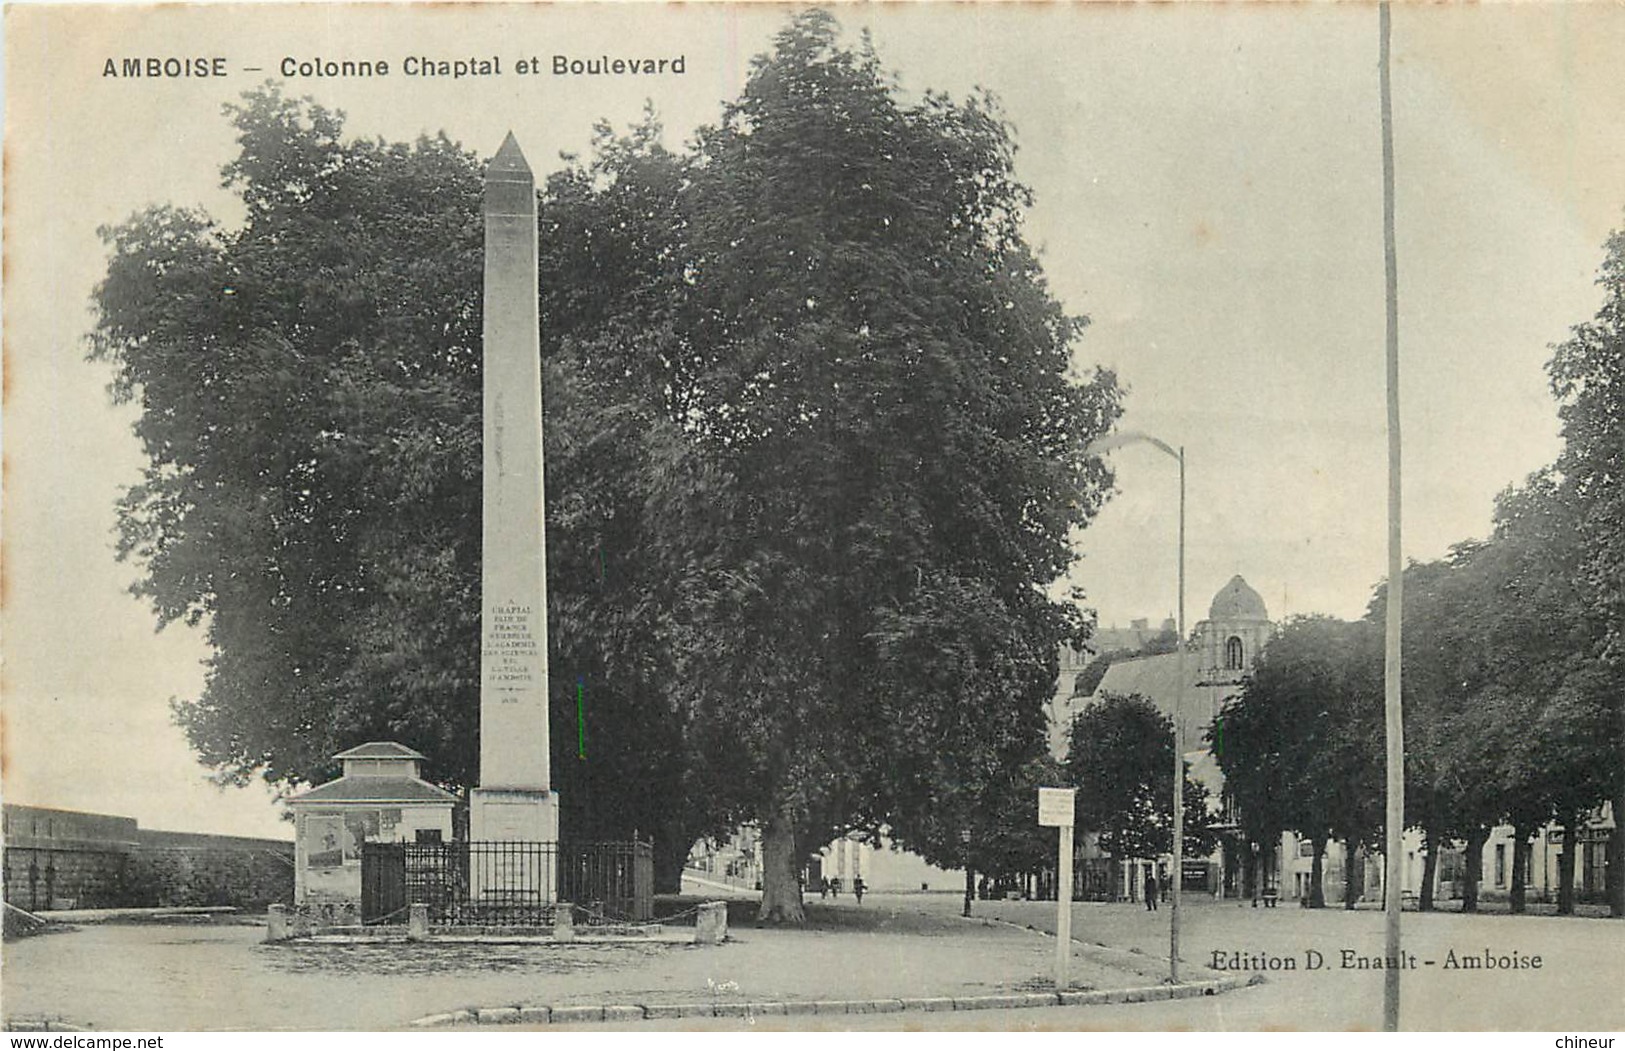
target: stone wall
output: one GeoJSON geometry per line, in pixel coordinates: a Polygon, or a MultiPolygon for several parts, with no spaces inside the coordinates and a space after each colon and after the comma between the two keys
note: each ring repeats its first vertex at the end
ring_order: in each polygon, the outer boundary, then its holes
{"type": "Polygon", "coordinates": [[[233,906],[249,911],[263,911],[270,903],[292,901],[293,875],[291,848],[284,854],[258,849],[248,850],[205,846],[187,847],[142,845],[132,855],[128,888],[128,904],[134,906],[233,906]]]}
{"type": "Polygon", "coordinates": [[[232,906],[256,912],[275,901],[293,900],[293,843],[279,840],[138,829],[133,819],[8,804],[5,809],[4,896],[7,901],[24,910],[168,906],[232,906]]]}
{"type": "Polygon", "coordinates": [[[127,883],[132,859],[125,849],[7,847],[4,856],[4,899],[14,905],[29,912],[54,908],[108,908],[127,904],[127,883]]]}

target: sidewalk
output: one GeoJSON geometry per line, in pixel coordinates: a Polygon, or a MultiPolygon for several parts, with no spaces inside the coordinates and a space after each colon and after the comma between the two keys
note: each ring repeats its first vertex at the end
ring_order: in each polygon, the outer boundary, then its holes
{"type": "MultiPolygon", "coordinates": [[[[1003,923],[921,912],[918,903],[902,896],[891,902],[810,904],[807,930],[762,929],[730,923],[730,941],[722,946],[504,947],[264,945],[259,929],[241,926],[103,925],[7,945],[3,992],[7,1020],[22,1023],[48,1019],[84,1028],[131,1030],[392,1029],[426,1016],[475,1009],[618,1004],[705,1005],[722,1014],[728,1005],[978,997],[1052,991],[1053,938],[1003,923]]],[[[1162,977],[1162,962],[1076,944],[1071,969],[1073,988],[1098,990],[1152,987],[1162,977]]]]}

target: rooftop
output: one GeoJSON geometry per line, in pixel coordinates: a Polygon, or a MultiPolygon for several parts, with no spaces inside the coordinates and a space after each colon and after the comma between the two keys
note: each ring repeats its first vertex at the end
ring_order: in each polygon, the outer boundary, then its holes
{"type": "Polygon", "coordinates": [[[458,796],[417,778],[368,776],[370,777],[341,777],[289,798],[289,803],[334,803],[367,802],[399,804],[404,803],[456,803],[458,796]]]}
{"type": "Polygon", "coordinates": [[[393,741],[374,741],[365,743],[335,755],[334,759],[342,760],[351,759],[413,759],[422,760],[427,759],[423,754],[413,749],[393,741]]]}

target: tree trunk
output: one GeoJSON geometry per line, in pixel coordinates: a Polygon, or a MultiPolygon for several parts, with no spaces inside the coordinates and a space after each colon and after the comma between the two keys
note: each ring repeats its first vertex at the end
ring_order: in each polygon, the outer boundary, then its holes
{"type": "Polygon", "coordinates": [[[1443,838],[1437,830],[1430,829],[1425,831],[1426,849],[1418,909],[1424,912],[1433,911],[1434,907],[1436,881],[1438,865],[1438,855],[1443,838]]]}
{"type": "Polygon", "coordinates": [[[1323,877],[1324,855],[1327,840],[1322,837],[1312,838],[1313,853],[1310,883],[1310,908],[1325,908],[1325,902],[1323,886],[1323,877]]]}
{"type": "Polygon", "coordinates": [[[693,837],[688,837],[680,821],[668,821],[663,824],[660,833],[654,838],[653,866],[654,876],[654,893],[659,894],[680,894],[682,871],[693,845],[693,837]]]}
{"type": "Polygon", "coordinates": [[[1529,827],[1517,824],[1514,828],[1514,845],[1511,882],[1509,893],[1510,911],[1515,914],[1526,913],[1526,885],[1528,881],[1527,872],[1532,851],[1529,827]]]}
{"type": "Polygon", "coordinates": [[[1489,828],[1480,826],[1470,831],[1467,837],[1463,876],[1463,913],[1476,913],[1478,909],[1479,887],[1481,874],[1483,849],[1488,839],[1489,828]]]}
{"type": "Polygon", "coordinates": [[[772,814],[764,830],[761,843],[763,888],[757,923],[803,925],[805,918],[798,875],[801,863],[793,817],[782,807],[772,814]]]}
{"type": "Polygon", "coordinates": [[[1578,822],[1578,815],[1572,813],[1565,816],[1561,856],[1559,860],[1559,882],[1557,911],[1559,915],[1573,915],[1575,907],[1575,893],[1574,880],[1579,849],[1578,822]]]}
{"type": "Polygon", "coordinates": [[[1344,883],[1343,904],[1344,910],[1353,910],[1363,890],[1363,860],[1358,855],[1355,837],[1350,836],[1343,841],[1345,853],[1344,864],[1344,883]]]}
{"type": "Polygon", "coordinates": [[[1612,803],[1614,826],[1608,839],[1606,877],[1610,915],[1614,917],[1625,917],[1625,779],[1617,777],[1612,803]]]}

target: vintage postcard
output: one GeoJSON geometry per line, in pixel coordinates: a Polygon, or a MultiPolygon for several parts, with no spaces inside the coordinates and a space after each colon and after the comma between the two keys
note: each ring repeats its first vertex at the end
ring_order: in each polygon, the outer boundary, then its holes
{"type": "Polygon", "coordinates": [[[134,1032],[428,1030],[1530,1030],[1585,1035],[1624,1026],[1619,445],[1625,275],[1625,8],[1609,4],[973,4],[10,4],[4,9],[3,720],[5,938],[0,1007],[6,1029],[134,1032]]]}

